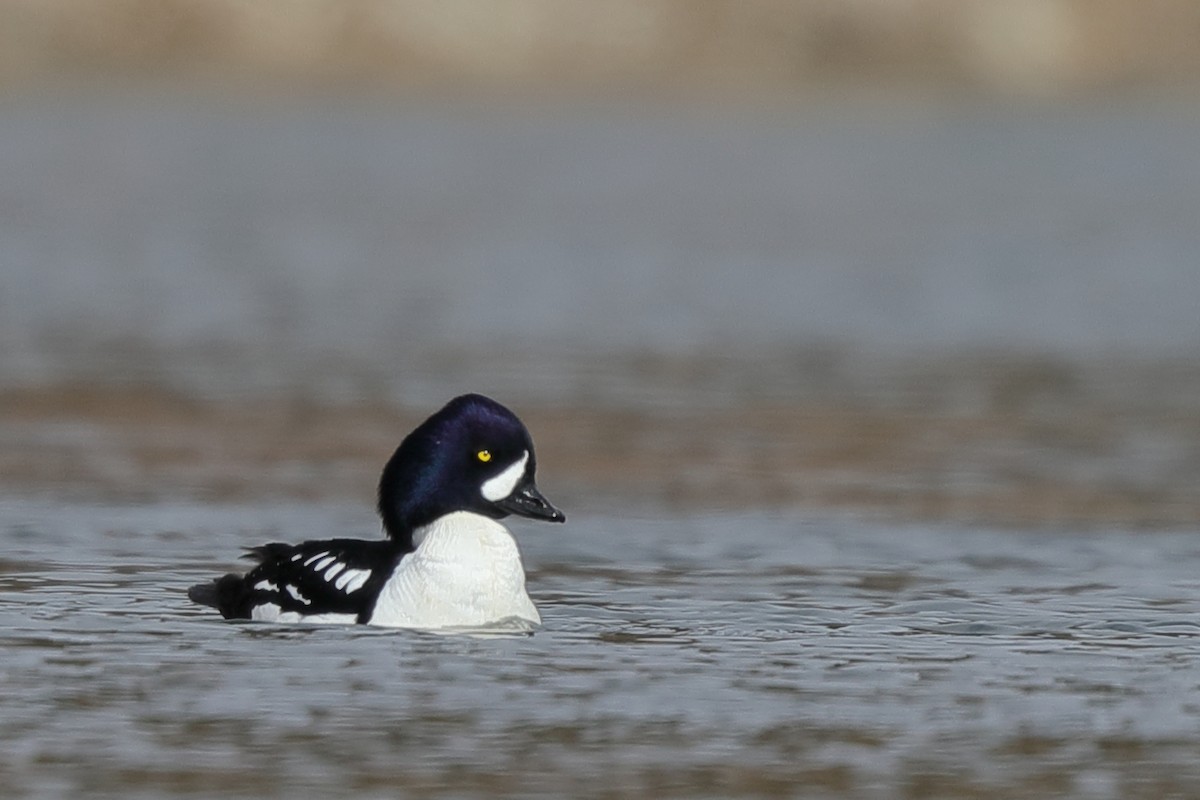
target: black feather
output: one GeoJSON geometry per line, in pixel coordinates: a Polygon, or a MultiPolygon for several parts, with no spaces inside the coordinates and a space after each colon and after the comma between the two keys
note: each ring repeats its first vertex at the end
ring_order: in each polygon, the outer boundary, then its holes
{"type": "Polygon", "coordinates": [[[408,551],[402,544],[393,540],[375,540],[336,539],[321,541],[310,541],[297,545],[273,543],[247,549],[245,557],[259,560],[259,564],[243,576],[228,574],[212,582],[191,587],[187,594],[194,602],[217,608],[226,619],[250,619],[256,607],[273,604],[283,612],[295,612],[302,615],[321,614],[353,614],[360,622],[368,619],[379,591],[399,561],[408,551]],[[367,570],[371,575],[354,590],[336,587],[336,578],[348,570],[367,570]],[[344,567],[333,580],[326,579],[325,574],[336,563],[344,567]],[[327,558],[331,559],[319,572],[314,566],[327,558]]]}
{"type": "Polygon", "coordinates": [[[249,618],[249,594],[243,576],[232,574],[227,574],[210,582],[195,585],[189,588],[188,597],[197,603],[218,609],[225,618],[249,618]],[[244,613],[239,613],[240,609],[245,609],[244,613]]]}

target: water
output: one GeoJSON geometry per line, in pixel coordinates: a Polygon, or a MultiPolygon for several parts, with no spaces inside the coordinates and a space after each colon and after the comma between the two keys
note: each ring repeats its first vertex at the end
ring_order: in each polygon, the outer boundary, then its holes
{"type": "Polygon", "coordinates": [[[1195,748],[1199,731],[1200,539],[1184,534],[1072,533],[1042,534],[865,524],[849,518],[746,512],[692,517],[577,514],[565,528],[515,523],[545,626],[532,636],[476,638],[381,630],[225,623],[185,601],[184,588],[228,568],[239,547],[281,537],[295,539],[376,529],[366,512],[345,505],[101,507],[24,501],[6,503],[0,593],[0,647],[5,654],[0,697],[0,769],[10,796],[259,796],[490,796],[507,791],[547,796],[769,796],[795,793],[830,797],[974,796],[1186,797],[1200,790],[1195,748]]]}
{"type": "Polygon", "coordinates": [[[791,109],[514,106],[505,109],[372,98],[223,101],[167,92],[0,98],[0,793],[6,797],[787,796],[882,798],[1200,797],[1200,577],[1200,314],[1198,133],[1193,104],[1117,101],[1094,107],[812,104],[791,109]],[[487,391],[520,410],[538,442],[541,486],[571,517],[565,528],[515,523],[545,626],[532,636],[475,638],[394,631],[226,623],[185,601],[185,587],[228,570],[244,545],[378,532],[369,497],[378,468],[410,425],[459,391],[487,391]]]}
{"type": "MultiPolygon", "coordinates": [[[[506,108],[374,98],[227,101],[165,92],[158,95],[107,93],[4,99],[0,124],[0,381],[22,385],[77,381],[148,383],[212,397],[272,391],[343,403],[374,399],[424,408],[467,386],[539,402],[604,399],[613,356],[663,354],[757,362],[767,374],[793,375],[796,352],[929,355],[975,349],[1078,357],[1110,353],[1194,358],[1200,336],[1197,208],[1200,204],[1199,116],[1193,104],[1131,100],[1087,106],[809,104],[789,108],[699,109],[620,105],[513,104],[506,108]]],[[[776,397],[823,375],[809,370],[773,390],[776,397]]],[[[868,362],[854,375],[868,385],[878,365],[868,362]]],[[[641,398],[628,390],[614,393],[622,405],[641,398]]]]}

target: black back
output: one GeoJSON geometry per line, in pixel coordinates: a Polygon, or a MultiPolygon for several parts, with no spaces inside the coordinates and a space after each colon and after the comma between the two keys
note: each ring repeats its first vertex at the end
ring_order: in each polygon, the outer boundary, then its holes
{"type": "Polygon", "coordinates": [[[388,540],[369,541],[349,539],[320,540],[295,545],[273,543],[250,549],[247,556],[259,560],[259,564],[244,575],[228,574],[210,583],[193,586],[188,593],[192,601],[217,608],[226,619],[250,619],[255,607],[270,604],[278,606],[281,612],[294,612],[305,615],[322,614],[353,614],[359,623],[369,619],[379,592],[399,561],[407,552],[396,542],[388,540]],[[360,585],[337,587],[337,579],[349,570],[362,570],[371,573],[360,585]],[[337,563],[343,567],[333,578],[327,578],[326,574],[337,563]]]}

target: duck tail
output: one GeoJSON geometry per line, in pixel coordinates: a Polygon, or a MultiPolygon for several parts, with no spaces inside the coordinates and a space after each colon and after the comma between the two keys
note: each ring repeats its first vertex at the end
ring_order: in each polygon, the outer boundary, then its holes
{"type": "Polygon", "coordinates": [[[250,618],[250,591],[243,580],[243,576],[231,573],[212,581],[191,586],[187,592],[189,599],[198,604],[215,608],[227,619],[250,618]]]}

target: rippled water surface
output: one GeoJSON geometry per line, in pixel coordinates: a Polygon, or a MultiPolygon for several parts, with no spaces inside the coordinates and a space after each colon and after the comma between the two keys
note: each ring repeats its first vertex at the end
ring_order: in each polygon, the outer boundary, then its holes
{"type": "Polygon", "coordinates": [[[0,147],[0,797],[539,797],[1200,798],[1200,377],[1198,132],[1195,103],[903,105],[696,110],[624,106],[483,108],[362,97],[272,101],[93,92],[2,100],[0,147]],[[444,636],[414,632],[226,623],[186,601],[185,587],[234,567],[240,548],[274,540],[379,535],[368,497],[378,468],[410,425],[463,390],[490,393],[518,410],[538,441],[543,488],[571,517],[566,527],[515,523],[545,626],[531,636],[444,636]]]}
{"type": "Polygon", "coordinates": [[[747,513],[685,517],[576,514],[564,528],[515,523],[545,626],[532,636],[478,638],[380,630],[225,623],[185,601],[185,586],[230,567],[239,548],[275,538],[300,539],[336,534],[371,535],[377,526],[364,510],[344,505],[94,507],[24,500],[5,502],[0,579],[0,774],[14,796],[215,796],[489,796],[503,791],[559,796],[746,796],[961,797],[1185,797],[1200,794],[1200,576],[1200,539],[1185,533],[1032,533],[868,525],[850,519],[747,513]]]}

